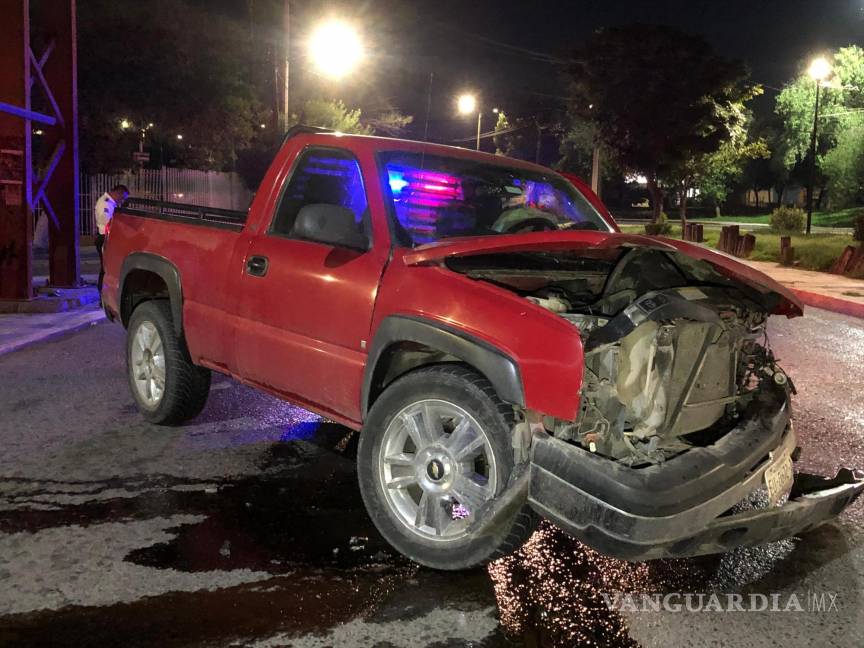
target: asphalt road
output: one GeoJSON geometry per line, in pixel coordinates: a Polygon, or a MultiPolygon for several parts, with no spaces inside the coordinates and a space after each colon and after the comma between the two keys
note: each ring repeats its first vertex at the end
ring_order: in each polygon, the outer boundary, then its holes
{"type": "MultiPolygon", "coordinates": [[[[80,333],[0,358],[0,646],[40,646],[358,646],[403,647],[492,646],[860,646],[864,645],[864,542],[861,503],[838,520],[798,539],[720,557],[632,564],[601,557],[546,524],[515,554],[485,569],[467,573],[438,573],[417,567],[396,555],[378,536],[363,509],[355,482],[354,442],[347,430],[220,377],[216,378],[206,411],[191,424],[174,429],[146,425],[135,411],[122,369],[123,330],[106,322],[80,333]],[[675,593],[773,595],[787,608],[793,594],[804,611],[720,612],[696,604],[697,611],[609,611],[602,594],[617,591],[663,595],[675,593]],[[827,609],[811,610],[817,597],[827,609]]],[[[804,451],[799,468],[833,473],[841,465],[864,468],[864,322],[811,309],[805,319],[776,321],[771,328],[772,345],[798,386],[796,424],[804,451]]]]}

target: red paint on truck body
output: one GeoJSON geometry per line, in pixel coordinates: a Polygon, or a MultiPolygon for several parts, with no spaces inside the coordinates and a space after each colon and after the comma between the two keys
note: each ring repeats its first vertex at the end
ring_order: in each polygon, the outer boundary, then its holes
{"type": "Polygon", "coordinates": [[[544,232],[451,239],[413,249],[393,245],[377,153],[400,150],[463,158],[550,174],[555,172],[533,164],[463,149],[381,138],[305,132],[287,140],[265,176],[241,231],[130,215],[118,210],[105,251],[106,274],[103,295],[109,313],[120,315],[120,278],[123,261],[132,253],[145,252],[164,258],[176,268],[181,280],[184,335],[193,360],[299,404],[356,429],[362,425],[361,387],[369,348],[380,323],[390,315],[409,315],[448,325],[485,342],[512,358],[520,370],[526,408],[571,421],[578,413],[583,360],[579,330],[561,318],[504,289],[449,271],[442,262],[446,257],[502,251],[539,250],[582,250],[594,256],[614,255],[626,246],[645,246],[681,252],[710,262],[722,272],[764,292],[775,292],[782,297],[778,311],[791,316],[801,313],[800,302],[790,291],[748,266],[702,247],[679,241],[621,234],[599,199],[578,178],[569,178],[617,231],[544,232]],[[272,235],[268,230],[283,187],[299,154],[309,146],[346,149],[357,159],[363,175],[371,222],[372,245],[365,253],[272,235]],[[246,260],[255,254],[269,258],[269,270],[263,278],[245,273],[246,260]]]}

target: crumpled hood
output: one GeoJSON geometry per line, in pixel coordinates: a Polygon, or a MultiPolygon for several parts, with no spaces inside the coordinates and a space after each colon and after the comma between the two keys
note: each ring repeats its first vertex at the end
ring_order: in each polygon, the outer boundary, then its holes
{"type": "Polygon", "coordinates": [[[684,254],[692,258],[710,263],[720,273],[766,295],[773,293],[780,298],[772,313],[792,317],[803,315],[803,304],[792,291],[770,277],[733,257],[697,244],[672,239],[611,232],[585,231],[553,231],[505,235],[453,238],[407,250],[402,258],[405,265],[421,265],[437,262],[448,258],[497,253],[528,252],[583,251],[602,256],[606,252],[611,257],[618,254],[622,248],[647,248],[684,254]]]}

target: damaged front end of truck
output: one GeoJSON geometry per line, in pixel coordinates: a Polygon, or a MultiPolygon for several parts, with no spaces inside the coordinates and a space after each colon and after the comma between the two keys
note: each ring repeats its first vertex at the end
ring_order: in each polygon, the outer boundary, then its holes
{"type": "Polygon", "coordinates": [[[806,531],[836,516],[862,493],[864,482],[858,474],[843,468],[833,480],[792,471],[799,452],[793,428],[790,398],[795,388],[771,350],[766,321],[773,314],[800,315],[800,305],[788,292],[728,258],[700,249],[612,233],[584,245],[517,246],[444,255],[449,270],[504,288],[575,326],[582,345],[584,361],[579,413],[572,421],[527,412],[513,442],[531,460],[501,507],[525,498],[538,513],[589,545],[609,555],[633,560],[700,555],[778,540],[806,531]]]}

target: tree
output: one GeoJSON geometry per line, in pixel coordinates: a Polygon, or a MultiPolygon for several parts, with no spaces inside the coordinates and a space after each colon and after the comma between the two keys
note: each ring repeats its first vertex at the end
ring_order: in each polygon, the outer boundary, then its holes
{"type": "Polygon", "coordinates": [[[307,126],[314,126],[349,134],[373,134],[385,136],[396,136],[404,134],[406,129],[413,121],[413,116],[403,114],[397,110],[390,108],[383,112],[369,117],[363,117],[363,112],[358,108],[348,109],[343,101],[317,98],[307,100],[300,115],[292,115],[288,125],[301,123],[307,126]]]}
{"type": "Polygon", "coordinates": [[[300,119],[296,115],[292,116],[294,123],[302,123],[308,126],[314,126],[351,134],[371,134],[372,130],[368,125],[361,123],[361,109],[347,109],[344,103],[340,100],[310,99],[304,105],[300,119]]]}
{"type": "MultiPolygon", "coordinates": [[[[776,99],[775,111],[783,123],[784,154],[783,164],[790,173],[808,169],[815,165],[818,186],[824,190],[826,184],[841,202],[851,200],[855,192],[849,189],[854,179],[862,144],[858,128],[860,116],[864,110],[864,49],[856,45],[839,49],[833,56],[833,75],[820,88],[820,113],[815,161],[810,159],[810,140],[812,131],[817,87],[815,82],[804,70],[792,81],[785,86],[776,99]]],[[[819,204],[822,200],[823,191],[819,191],[819,204]]],[[[809,180],[809,175],[803,181],[809,180]]]]}
{"type": "Polygon", "coordinates": [[[768,155],[751,157],[744,162],[741,173],[734,184],[741,192],[753,190],[756,197],[756,206],[760,208],[759,199],[759,191],[767,189],[773,189],[777,196],[777,206],[781,204],[783,194],[790,178],[790,171],[786,166],[785,161],[788,147],[783,130],[783,123],[775,113],[770,113],[752,122],[750,126],[750,137],[752,141],[761,140],[765,142],[768,150],[768,155]]]}
{"type": "Polygon", "coordinates": [[[753,86],[748,83],[746,70],[741,63],[727,60],[715,54],[703,39],[669,27],[641,25],[599,30],[574,55],[574,62],[570,70],[573,82],[572,114],[590,120],[596,126],[598,134],[623,169],[646,176],[652,199],[655,221],[659,220],[664,194],[663,180],[690,160],[716,152],[730,136],[730,116],[735,114],[734,108],[753,94],[753,86]]]}
{"type": "Polygon", "coordinates": [[[79,94],[82,164],[87,170],[109,172],[132,166],[131,154],[136,148],[141,127],[153,122],[147,141],[148,148],[161,149],[166,161],[209,169],[232,168],[238,150],[250,144],[266,117],[255,76],[255,42],[239,22],[210,8],[196,5],[189,1],[152,0],[146,4],[129,0],[92,0],[79,3],[79,94]],[[121,128],[124,119],[130,127],[121,128]]]}
{"type": "MultiPolygon", "coordinates": [[[[698,188],[703,198],[712,201],[717,209],[726,198],[734,181],[741,175],[745,162],[752,159],[767,158],[769,154],[766,142],[761,139],[750,140],[748,124],[750,119],[742,101],[729,105],[725,121],[728,137],[716,151],[696,154],[673,169],[669,179],[669,185],[677,187],[682,230],[686,222],[686,211],[690,189],[698,188]]],[[[754,88],[750,97],[762,92],[760,88],[754,88]]]]}
{"type": "Polygon", "coordinates": [[[836,146],[825,155],[822,162],[822,168],[828,179],[828,187],[833,205],[840,207],[852,206],[864,200],[864,113],[853,113],[841,117],[842,125],[838,133],[836,146]]]}
{"type": "MultiPolygon", "coordinates": [[[[558,169],[574,173],[584,178],[591,178],[594,149],[597,143],[597,134],[596,129],[592,123],[583,119],[571,119],[565,127],[559,150],[561,157],[556,166],[558,169]]],[[[609,169],[609,164],[604,166],[609,169]]]]}
{"type": "MultiPolygon", "coordinates": [[[[717,210],[724,201],[743,172],[746,162],[766,160],[770,158],[770,153],[765,141],[761,139],[748,142],[738,142],[732,141],[724,143],[718,151],[706,157],[704,166],[701,174],[694,177],[693,186],[697,186],[700,190],[702,197],[713,202],[717,210]]],[[[686,193],[680,206],[682,223],[686,221],[686,193]]]]}
{"type": "MultiPolygon", "coordinates": [[[[287,127],[299,124],[324,128],[342,133],[367,135],[372,134],[391,136],[400,135],[413,120],[413,116],[405,115],[390,107],[384,112],[365,119],[360,108],[349,108],[340,100],[316,98],[307,100],[299,114],[292,114],[288,121],[287,127]]],[[[240,152],[237,170],[249,188],[255,190],[259,185],[282,143],[282,136],[258,137],[247,149],[240,152]]]]}
{"type": "Polygon", "coordinates": [[[365,120],[367,124],[375,134],[384,136],[395,137],[404,135],[408,127],[413,121],[413,116],[403,114],[397,110],[393,109],[385,112],[377,116],[365,120]]]}
{"type": "Polygon", "coordinates": [[[507,117],[503,111],[498,113],[493,140],[496,147],[496,154],[526,160],[534,161],[537,155],[538,137],[538,126],[537,121],[519,117],[512,120],[507,117]]]}

